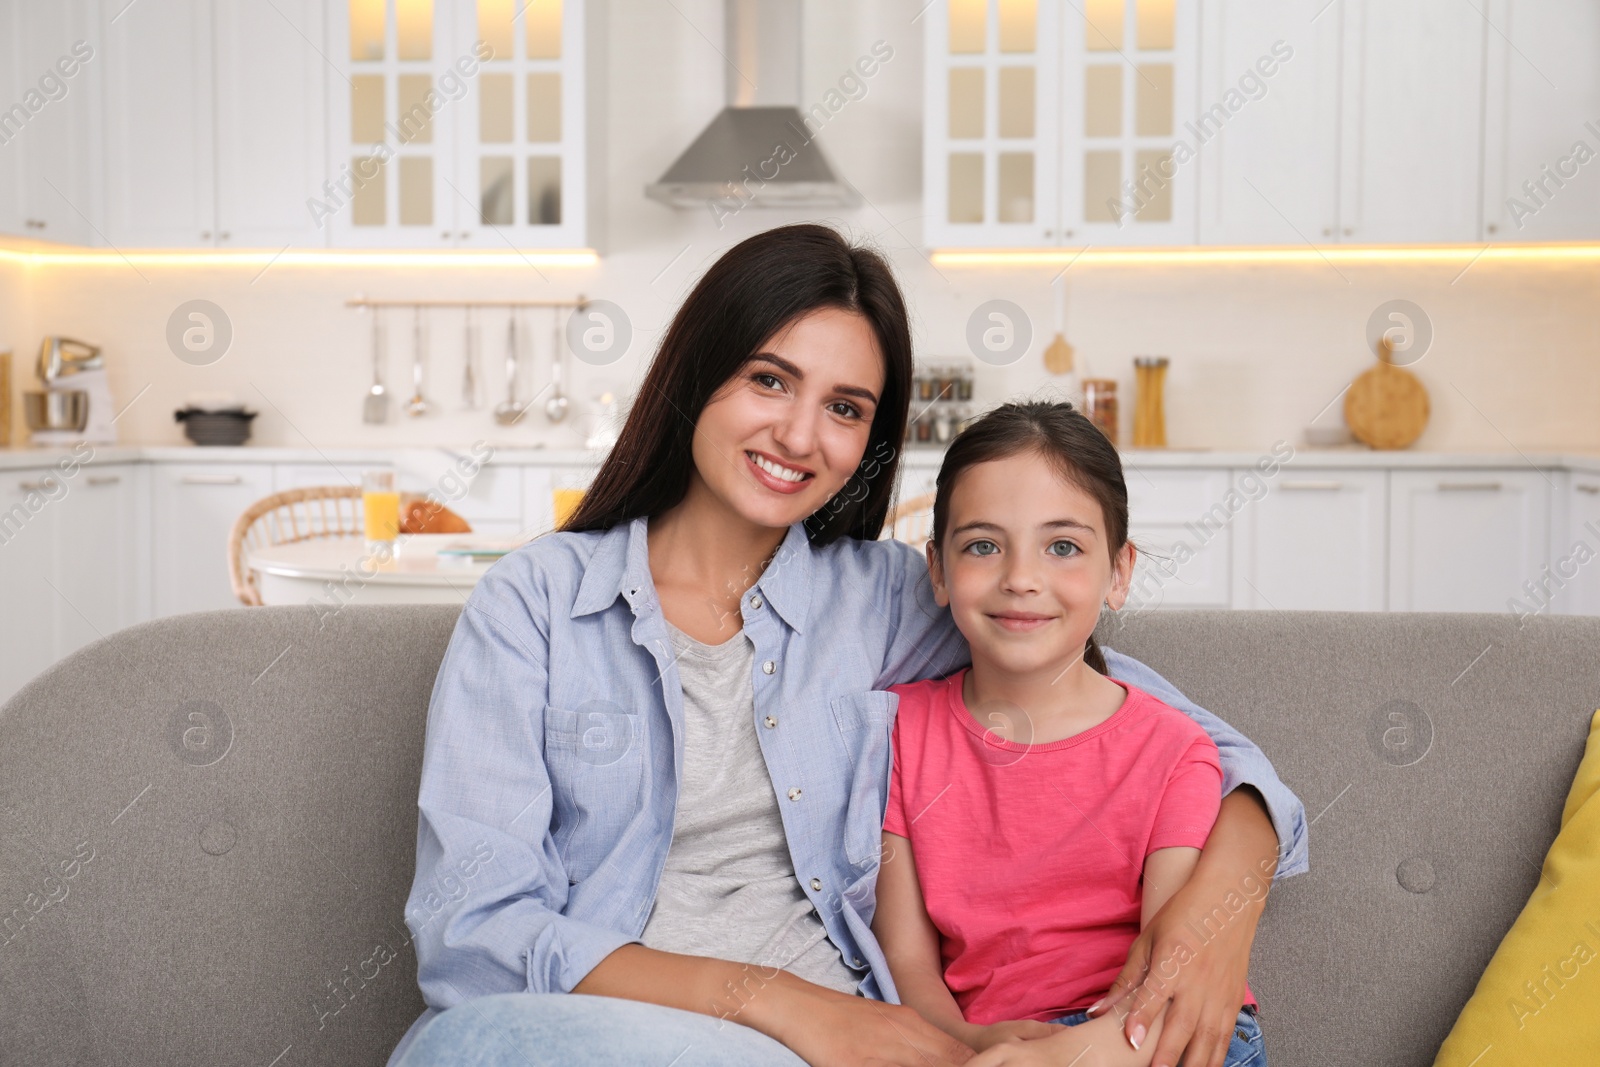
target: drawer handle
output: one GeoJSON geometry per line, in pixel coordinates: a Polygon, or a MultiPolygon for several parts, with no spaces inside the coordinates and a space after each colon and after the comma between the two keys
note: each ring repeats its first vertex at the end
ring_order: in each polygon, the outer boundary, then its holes
{"type": "Polygon", "coordinates": [[[1299,481],[1286,481],[1281,483],[1281,487],[1286,490],[1331,491],[1336,491],[1343,488],[1343,483],[1337,480],[1321,481],[1301,480],[1299,481]]]}
{"type": "Polygon", "coordinates": [[[50,491],[60,486],[61,482],[45,480],[46,481],[25,481],[19,483],[19,491],[25,492],[40,491],[50,491]]]}
{"type": "Polygon", "coordinates": [[[1575,487],[1578,491],[1593,495],[1600,495],[1600,485],[1592,484],[1577,484],[1575,487]]]}
{"type": "Polygon", "coordinates": [[[1503,487],[1501,482],[1495,481],[1473,482],[1441,482],[1437,483],[1439,491],[1500,491],[1503,487]]]}
{"type": "Polygon", "coordinates": [[[88,484],[92,486],[99,485],[108,485],[119,484],[122,480],[120,475],[114,475],[110,476],[91,476],[88,480],[88,484]]]}
{"type": "Polygon", "coordinates": [[[201,485],[233,485],[242,483],[242,476],[236,475],[183,475],[182,484],[201,485]]]}

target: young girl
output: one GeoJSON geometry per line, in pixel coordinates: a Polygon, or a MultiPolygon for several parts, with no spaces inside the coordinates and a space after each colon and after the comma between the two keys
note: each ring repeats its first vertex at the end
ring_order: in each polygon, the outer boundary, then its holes
{"type": "MultiPolygon", "coordinates": [[[[938,478],[928,562],[937,602],[948,607],[971,648],[972,665],[946,678],[894,686],[899,702],[874,927],[902,1000],[948,1033],[982,1052],[968,1067],[1002,1064],[1150,1064],[1164,1016],[1131,1048],[1114,1015],[1085,1015],[1106,994],[1144,923],[1189,879],[1218,814],[1220,775],[1217,747],[1189,717],[1134,687],[1110,678],[1092,635],[1103,606],[1120,609],[1127,595],[1136,552],[1127,539],[1127,493],[1117,452],[1071,404],[1007,404],[982,418],[950,446],[938,478]]],[[[1253,1001],[1247,988],[1225,1064],[1266,1067],[1253,1001]]],[[[1163,977],[1186,962],[1181,958],[1152,963],[1163,977]]]]}

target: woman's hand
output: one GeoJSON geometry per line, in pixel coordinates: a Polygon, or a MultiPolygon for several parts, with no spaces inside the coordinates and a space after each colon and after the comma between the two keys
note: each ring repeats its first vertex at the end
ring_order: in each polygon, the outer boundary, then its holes
{"type": "Polygon", "coordinates": [[[1240,789],[1224,798],[1223,809],[1193,877],[1152,917],[1133,944],[1126,964],[1104,999],[1089,1010],[1091,1017],[1115,1012],[1131,1045],[1143,1046],[1155,1015],[1171,1001],[1152,1061],[1153,1067],[1173,1067],[1181,1058],[1185,1067],[1222,1067],[1244,998],[1251,946],[1277,860],[1277,838],[1263,808],[1253,792],[1240,789]]]}
{"type": "Polygon", "coordinates": [[[836,992],[795,979],[785,973],[769,988],[774,995],[767,999],[765,989],[751,1001],[751,1025],[778,1040],[813,1067],[949,1067],[967,1063],[974,1055],[972,1048],[924,1020],[914,1009],[836,992]]]}
{"type": "Polygon", "coordinates": [[[1057,1035],[1062,1027],[1034,1020],[1015,1020],[983,1026],[973,1025],[968,1028],[962,1038],[971,1048],[980,1052],[1007,1041],[1022,1041],[1043,1039],[1057,1035]]]}

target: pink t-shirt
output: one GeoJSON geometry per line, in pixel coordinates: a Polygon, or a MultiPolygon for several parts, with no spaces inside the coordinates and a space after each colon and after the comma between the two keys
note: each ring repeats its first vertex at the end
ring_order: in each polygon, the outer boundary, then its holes
{"type": "Polygon", "coordinates": [[[1140,926],[1143,860],[1158,848],[1204,845],[1220,808],[1221,774],[1216,746],[1201,728],[1184,714],[1131,685],[1122,706],[1102,724],[1063,740],[1031,746],[1005,741],[976,722],[963,703],[964,669],[951,677],[892,687],[900,698],[893,739],[894,760],[884,829],[910,840],[926,908],[940,935],[944,979],[968,1022],[983,1025],[1011,1019],[1049,1020],[1087,1007],[1103,995],[1123,966],[1140,926]]]}

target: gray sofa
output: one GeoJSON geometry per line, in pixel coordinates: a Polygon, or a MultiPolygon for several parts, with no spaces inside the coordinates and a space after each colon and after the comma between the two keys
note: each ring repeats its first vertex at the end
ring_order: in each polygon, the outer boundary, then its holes
{"type": "MultiPolygon", "coordinates": [[[[416,792],[429,691],[458,612],[454,607],[350,607],[329,618],[291,607],[173,617],[133,627],[83,649],[35,679],[0,711],[0,1064],[122,1067],[380,1065],[422,1007],[402,911],[413,870],[416,792]]],[[[1536,880],[1600,694],[1600,619],[1538,618],[1519,630],[1511,616],[1229,613],[1157,615],[1121,621],[1106,636],[1111,646],[1143,658],[1257,740],[1308,805],[1313,869],[1273,892],[1257,942],[1252,976],[1274,1067],[1427,1065],[1536,880]]]]}

